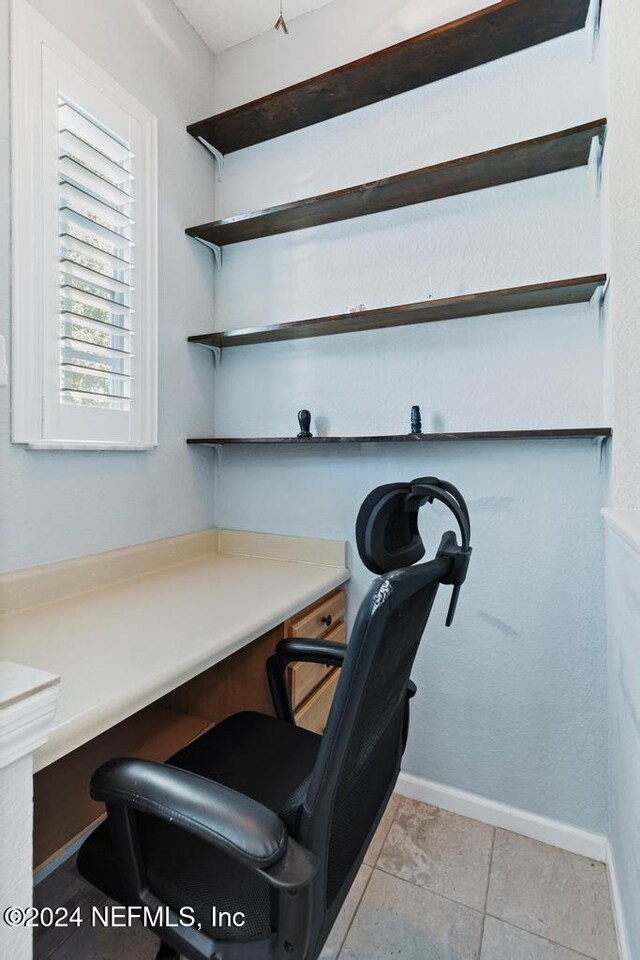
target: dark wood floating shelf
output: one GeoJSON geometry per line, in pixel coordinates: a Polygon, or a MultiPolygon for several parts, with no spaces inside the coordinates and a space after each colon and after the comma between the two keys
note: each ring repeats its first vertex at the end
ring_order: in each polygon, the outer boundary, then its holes
{"type": "Polygon", "coordinates": [[[197,138],[201,137],[223,153],[229,153],[288,133],[414,89],[582,28],[586,20],[589,0],[503,0],[498,3],[342,66],[188,126],[188,132],[197,138]]]}
{"type": "Polygon", "coordinates": [[[442,321],[555,306],[589,302],[597,289],[606,282],[606,274],[588,276],[420,302],[259,327],[237,329],[189,337],[189,341],[209,347],[223,348],[276,341],[293,340],[364,331],[376,329],[442,321]]]}
{"type": "Polygon", "coordinates": [[[598,137],[604,142],[606,119],[600,119],[593,122],[530,140],[509,145],[318,196],[187,228],[186,233],[191,236],[221,246],[345,220],[554,173],[586,165],[589,159],[593,138],[598,137]]]}
{"type": "Polygon", "coordinates": [[[188,439],[187,444],[211,446],[232,445],[303,445],[363,443],[402,443],[515,439],[565,439],[588,438],[594,439],[611,437],[613,430],[609,427],[598,427],[594,428],[570,428],[527,430],[485,431],[396,435],[329,437],[318,436],[307,439],[293,437],[231,438],[218,438],[188,439]]]}

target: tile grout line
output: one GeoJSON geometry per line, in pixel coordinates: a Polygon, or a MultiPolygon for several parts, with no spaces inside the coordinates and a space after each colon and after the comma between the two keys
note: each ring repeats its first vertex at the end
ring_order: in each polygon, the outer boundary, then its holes
{"type": "Polygon", "coordinates": [[[486,913],[488,906],[488,901],[494,855],[497,837],[497,828],[494,827],[490,855],[486,889],[483,912],[486,913]]]}
{"type": "MultiPolygon", "coordinates": [[[[445,895],[428,887],[423,886],[405,878],[397,875],[379,866],[378,862],[387,838],[392,827],[401,808],[407,800],[418,803],[424,806],[430,806],[419,801],[414,801],[401,795],[400,801],[397,807],[382,845],[372,867],[372,875],[374,870],[378,870],[386,875],[410,884],[418,889],[423,890],[433,895],[471,910],[477,913],[481,913],[483,918],[483,931],[484,929],[484,920],[488,896],[489,881],[487,881],[487,889],[485,895],[485,900],[483,909],[472,907],[468,904],[445,895]]],[[[489,872],[490,875],[497,828],[493,827],[493,834],[489,872]]]]}
{"type": "Polygon", "coordinates": [[[481,960],[484,940],[489,892],[491,880],[491,875],[493,866],[493,862],[496,840],[497,830],[494,826],[493,832],[488,871],[482,920],[480,941],[478,957],[481,960]]]}
{"type": "MultiPolygon", "coordinates": [[[[392,878],[412,886],[417,889],[455,904],[482,916],[485,916],[481,908],[473,907],[468,904],[436,891],[430,888],[417,884],[412,881],[389,872],[383,868],[376,866],[374,869],[392,878]]],[[[588,958],[588,960],[596,960],[596,958],[588,958]]]]}
{"type": "Polygon", "coordinates": [[[336,960],[339,960],[343,948],[355,918],[360,905],[363,899],[375,869],[373,866],[369,867],[370,873],[364,885],[362,892],[352,913],[352,915],[348,923],[344,936],[340,942],[339,946],[336,953],[336,960]]]}
{"type": "Polygon", "coordinates": [[[357,912],[365,894],[375,870],[376,866],[384,845],[395,820],[404,798],[401,798],[396,807],[396,809],[390,821],[388,829],[384,835],[380,849],[374,860],[373,864],[368,865],[363,862],[360,866],[369,866],[370,872],[361,894],[353,911],[342,939],[336,953],[336,960],[339,960],[340,955],[356,916],[357,912]]]}
{"type": "Polygon", "coordinates": [[[398,815],[400,808],[403,804],[405,798],[401,797],[392,816],[387,829],[382,839],[378,852],[371,865],[372,869],[375,869],[387,839],[398,815]]]}
{"type": "Polygon", "coordinates": [[[518,930],[531,936],[575,954],[581,960],[599,960],[599,958],[584,954],[567,945],[540,934],[533,933],[533,932],[512,922],[490,913],[486,913],[485,916],[518,930]]]}
{"type": "MultiPolygon", "coordinates": [[[[420,884],[412,880],[394,873],[378,864],[391,830],[399,815],[400,810],[408,798],[401,798],[386,830],[376,857],[372,860],[371,871],[357,905],[352,914],[340,946],[337,960],[340,960],[345,943],[365,894],[370,884],[375,870],[393,879],[407,883],[413,887],[470,910],[481,916],[481,928],[477,960],[481,960],[483,951],[487,917],[540,941],[567,951],[578,960],[605,960],[601,955],[588,955],[572,946],[533,931],[503,918],[488,909],[492,878],[495,861],[498,827],[494,827],[492,837],[483,907],[478,908],[444,894],[437,890],[420,884]]],[[[619,960],[618,952],[615,960],[619,960]]],[[[430,806],[419,802],[423,806],[430,806]]],[[[594,859],[589,857],[583,859],[594,859]]]]}
{"type": "MultiPolygon", "coordinates": [[[[378,865],[379,853],[371,869],[371,875],[365,887],[365,891],[375,870],[395,879],[400,880],[440,898],[473,911],[482,915],[482,930],[480,942],[479,958],[480,958],[483,944],[486,920],[487,916],[550,944],[572,952],[581,960],[599,960],[599,958],[584,954],[567,945],[539,934],[506,920],[487,911],[490,885],[498,828],[494,828],[490,857],[488,876],[483,908],[479,909],[434,890],[392,873],[378,865]]],[[[389,831],[394,821],[402,803],[398,807],[390,824],[389,831]]],[[[349,930],[355,916],[355,912],[349,925],[349,930]]],[[[341,948],[344,944],[344,939],[341,948]]]]}

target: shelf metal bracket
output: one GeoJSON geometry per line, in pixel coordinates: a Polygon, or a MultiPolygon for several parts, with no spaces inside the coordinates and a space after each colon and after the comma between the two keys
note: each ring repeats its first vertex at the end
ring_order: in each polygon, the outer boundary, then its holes
{"type": "Polygon", "coordinates": [[[206,444],[206,449],[213,451],[214,457],[214,476],[217,480],[221,464],[222,454],[222,445],[216,443],[206,444]]]}
{"type": "Polygon", "coordinates": [[[593,439],[596,446],[596,453],[598,464],[598,471],[600,475],[603,473],[605,465],[605,447],[608,437],[597,437],[593,439]]]}
{"type": "Polygon", "coordinates": [[[214,455],[214,476],[218,474],[219,469],[222,456],[222,445],[217,443],[210,443],[208,444],[202,444],[197,447],[197,449],[208,450],[212,450],[214,455]]]}
{"type": "Polygon", "coordinates": [[[213,356],[214,367],[217,368],[220,366],[222,357],[222,350],[219,346],[203,342],[197,342],[196,345],[202,347],[211,351],[213,356]]]}
{"type": "Polygon", "coordinates": [[[221,247],[208,241],[204,239],[199,237],[195,237],[196,240],[209,248],[213,252],[217,268],[221,270],[222,262],[222,251],[221,247]]]}
{"type": "Polygon", "coordinates": [[[589,63],[594,61],[600,32],[601,18],[602,0],[590,0],[589,8],[585,25],[587,44],[587,55],[589,63]]]}
{"type": "Polygon", "coordinates": [[[603,145],[600,135],[593,136],[590,150],[588,164],[589,174],[591,179],[595,198],[600,196],[602,180],[603,150],[603,145]]]}
{"type": "Polygon", "coordinates": [[[224,172],[224,156],[220,151],[201,136],[198,136],[198,140],[210,153],[214,158],[217,174],[218,181],[222,181],[224,172]]]}
{"type": "MultiPolygon", "coordinates": [[[[222,445],[217,444],[214,448],[214,480],[215,484],[214,493],[214,508],[217,507],[216,495],[215,491],[219,490],[220,486],[223,451],[222,445]]],[[[217,508],[214,515],[217,516],[217,508]]]]}
{"type": "Polygon", "coordinates": [[[210,443],[202,444],[199,446],[204,446],[207,450],[211,450],[215,453],[216,462],[222,455],[222,445],[218,443],[212,442],[210,443]]]}
{"type": "Polygon", "coordinates": [[[610,283],[610,278],[608,277],[604,284],[600,285],[595,291],[591,299],[590,304],[591,308],[598,311],[598,317],[600,326],[602,326],[604,319],[604,306],[610,283]]]}

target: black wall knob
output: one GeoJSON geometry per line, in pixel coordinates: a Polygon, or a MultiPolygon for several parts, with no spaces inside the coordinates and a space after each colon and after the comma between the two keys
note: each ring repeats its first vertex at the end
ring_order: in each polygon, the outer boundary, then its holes
{"type": "Polygon", "coordinates": [[[300,428],[300,432],[297,434],[298,438],[311,438],[312,434],[310,431],[311,415],[309,411],[305,409],[298,411],[298,420],[300,428]]]}
{"type": "Polygon", "coordinates": [[[416,434],[420,434],[422,431],[422,424],[420,407],[418,405],[414,405],[411,409],[411,433],[416,434]]]}

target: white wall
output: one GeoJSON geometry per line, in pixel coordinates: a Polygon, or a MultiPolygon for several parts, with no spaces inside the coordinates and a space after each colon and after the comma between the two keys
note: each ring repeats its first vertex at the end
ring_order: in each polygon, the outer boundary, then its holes
{"type": "Polygon", "coordinates": [[[608,109],[611,123],[607,147],[608,174],[607,255],[612,276],[609,302],[611,347],[613,424],[615,429],[612,501],[618,509],[640,509],[640,348],[640,325],[638,321],[638,303],[640,294],[640,180],[638,169],[640,158],[640,60],[637,53],[640,40],[640,5],[632,0],[610,0],[608,7],[608,44],[607,71],[608,109]]]}
{"type": "Polygon", "coordinates": [[[612,279],[608,308],[610,402],[613,414],[614,442],[610,499],[616,526],[630,539],[627,543],[614,531],[607,536],[607,585],[610,721],[610,786],[611,842],[621,902],[628,930],[630,960],[640,960],[640,949],[640,717],[640,326],[638,322],[640,242],[640,99],[638,95],[640,88],[640,6],[632,0],[610,0],[608,7],[608,46],[607,69],[608,107],[611,123],[607,149],[608,184],[607,257],[612,279]]]}
{"type": "Polygon", "coordinates": [[[640,890],[640,541],[632,546],[613,531],[607,533],[607,586],[609,645],[610,744],[611,844],[615,861],[615,869],[625,915],[631,951],[629,960],[640,959],[640,913],[638,909],[638,898],[640,890]]]}
{"type": "MultiPolygon", "coordinates": [[[[353,525],[359,504],[373,485],[431,473],[452,479],[467,494],[472,517],[474,554],[453,629],[443,627],[450,590],[443,588],[412,674],[419,692],[412,704],[412,728],[404,768],[408,772],[601,832],[606,824],[606,731],[604,717],[606,686],[602,600],[603,567],[599,511],[602,495],[596,455],[590,445],[565,442],[539,446],[529,443],[445,446],[428,453],[390,449],[323,452],[317,449],[279,453],[224,452],[218,490],[220,523],[234,527],[348,539],[353,580],[350,588],[353,607],[372,579],[359,561],[353,545],[353,525]]],[[[448,517],[435,510],[422,521],[428,549],[434,551],[448,517]]]]}
{"type": "Polygon", "coordinates": [[[270,31],[227,51],[216,59],[222,84],[215,87],[216,112],[273,91],[375,51],[491,4],[492,0],[429,0],[428,5],[422,0],[367,0],[361,3],[350,0],[334,0],[325,15],[317,11],[288,22],[296,43],[287,42],[281,32],[270,31]],[[251,70],[246,69],[247,57],[251,62],[251,70]]]}
{"type": "MultiPolygon", "coordinates": [[[[606,674],[603,611],[602,474],[597,450],[589,441],[546,444],[528,442],[322,450],[228,449],[221,453],[217,476],[217,522],[225,526],[347,538],[353,567],[352,607],[370,582],[354,551],[353,527],[359,502],[377,484],[435,472],[459,485],[469,500],[474,528],[472,566],[453,630],[443,630],[445,591],[413,672],[419,689],[405,766],[407,771],[595,830],[606,831],[606,674]]],[[[226,351],[216,378],[214,429],[220,435],[289,435],[297,431],[296,411],[304,405],[313,412],[315,432],[334,434],[407,432],[410,404],[421,403],[425,430],[595,425],[602,422],[602,332],[595,312],[578,307],[226,351]]],[[[601,207],[591,191],[585,169],[538,180],[227,248],[216,284],[216,327],[278,322],[335,313],[362,302],[368,307],[601,271],[601,207]]],[[[587,63],[585,34],[579,33],[228,157],[214,212],[221,217],[376,178],[589,121],[606,114],[601,62],[587,63]]],[[[225,108],[378,48],[473,8],[478,3],[399,4],[389,0],[338,0],[294,22],[289,39],[273,33],[232,49],[216,58],[216,108],[225,108]]],[[[432,548],[443,523],[441,515],[433,527],[432,548]]]]}
{"type": "MultiPolygon", "coordinates": [[[[9,390],[0,390],[0,460],[3,466],[0,505],[0,569],[15,569],[210,527],[213,521],[213,472],[209,458],[186,448],[185,437],[207,430],[214,398],[210,358],[190,348],[185,339],[196,324],[212,314],[213,278],[210,252],[184,237],[184,228],[198,219],[203,208],[212,203],[213,185],[210,157],[184,130],[189,116],[212,112],[214,58],[169,0],[34,0],[34,6],[153,112],[159,120],[159,255],[160,259],[159,314],[159,448],[151,452],[84,453],[30,451],[10,443],[9,390]]],[[[0,333],[9,334],[10,309],[9,214],[9,138],[0,139],[0,333]]],[[[9,130],[8,0],[0,0],[0,130],[9,130]]]]}
{"type": "MultiPolygon", "coordinates": [[[[0,915],[8,907],[13,906],[27,909],[32,903],[32,874],[31,869],[32,833],[33,761],[29,754],[0,770],[0,915]]],[[[11,928],[3,922],[0,926],[0,956],[17,960],[31,960],[32,930],[25,927],[11,928]]]]}

